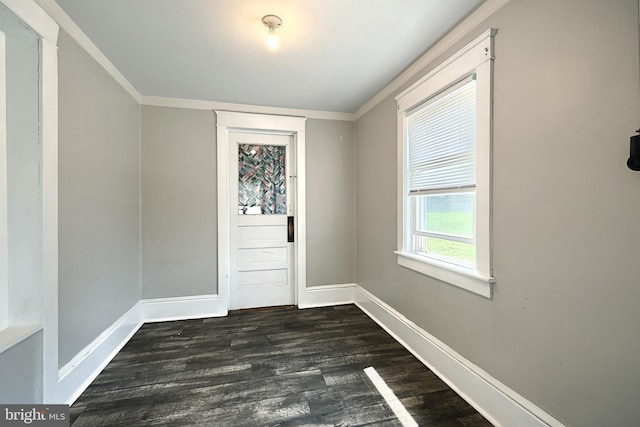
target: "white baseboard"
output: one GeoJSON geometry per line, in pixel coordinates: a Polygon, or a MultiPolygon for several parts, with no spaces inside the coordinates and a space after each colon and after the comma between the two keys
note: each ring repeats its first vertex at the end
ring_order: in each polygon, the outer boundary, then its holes
{"type": "Polygon", "coordinates": [[[81,351],[58,371],[58,389],[55,401],[71,405],[91,383],[128,341],[143,323],[139,303],[137,303],[81,351]]]}
{"type": "Polygon", "coordinates": [[[350,283],[352,284],[343,284],[320,286],[310,287],[306,288],[303,295],[299,295],[298,307],[302,309],[309,308],[329,306],[346,304],[350,304],[354,302],[354,290],[357,285],[350,283]]]}
{"type": "Polygon", "coordinates": [[[227,314],[227,309],[218,297],[218,295],[202,295],[196,296],[170,298],[142,299],[139,303],[141,307],[142,318],[145,323],[166,321],[226,316],[227,314]]]}
{"type": "Polygon", "coordinates": [[[560,422],[468,360],[427,332],[419,327],[381,300],[356,284],[354,291],[354,303],[413,354],[493,424],[499,426],[539,427],[544,426],[563,426],[560,422]]]}
{"type": "Polygon", "coordinates": [[[58,386],[57,401],[71,405],[83,392],[144,323],[188,319],[223,316],[227,314],[226,307],[221,307],[217,294],[190,297],[147,299],[141,300],[96,338],[58,371],[58,386]]]}
{"type": "MultiPolygon", "coordinates": [[[[489,420],[497,426],[552,426],[563,427],[560,422],[434,337],[416,325],[380,299],[356,284],[343,284],[308,288],[299,299],[299,308],[307,308],[354,303],[489,420]]],[[[146,299],[140,301],[63,367],[59,371],[59,383],[57,401],[72,404],[128,341],[143,323],[209,317],[226,316],[227,310],[216,294],[190,297],[146,299]]]]}

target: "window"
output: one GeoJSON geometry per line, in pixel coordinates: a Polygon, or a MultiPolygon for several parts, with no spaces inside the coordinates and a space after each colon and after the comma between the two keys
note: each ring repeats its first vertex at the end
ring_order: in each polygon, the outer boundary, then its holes
{"type": "Polygon", "coordinates": [[[476,96],[475,76],[471,76],[452,88],[426,102],[407,114],[406,125],[407,166],[408,170],[408,204],[413,218],[410,224],[411,229],[410,252],[460,265],[471,267],[475,265],[475,156],[476,96]]]}
{"type": "Polygon", "coordinates": [[[492,282],[490,236],[491,184],[491,99],[492,41],[493,31],[489,30],[398,96],[398,186],[398,264],[490,298],[492,282]]]}

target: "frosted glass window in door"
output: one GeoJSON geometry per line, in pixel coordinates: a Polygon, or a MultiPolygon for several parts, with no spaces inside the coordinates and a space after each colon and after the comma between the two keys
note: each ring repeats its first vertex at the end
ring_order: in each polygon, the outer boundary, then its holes
{"type": "Polygon", "coordinates": [[[259,215],[286,214],[286,171],[285,166],[286,150],[285,146],[271,145],[259,145],[239,144],[238,157],[238,202],[239,214],[254,214],[259,215]]]}

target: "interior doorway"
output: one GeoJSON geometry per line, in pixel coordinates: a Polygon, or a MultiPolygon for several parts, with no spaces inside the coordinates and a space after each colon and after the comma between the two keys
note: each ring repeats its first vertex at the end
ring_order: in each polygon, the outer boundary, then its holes
{"type": "Polygon", "coordinates": [[[217,120],[218,212],[218,294],[228,310],[297,304],[299,295],[306,287],[306,257],[304,160],[305,118],[216,111],[217,120]]]}
{"type": "Polygon", "coordinates": [[[292,135],[237,132],[231,132],[229,144],[230,250],[230,310],[239,309],[291,305],[295,302],[293,257],[295,242],[295,229],[288,224],[290,218],[294,218],[295,194],[292,190],[295,173],[292,162],[295,156],[292,135]]]}

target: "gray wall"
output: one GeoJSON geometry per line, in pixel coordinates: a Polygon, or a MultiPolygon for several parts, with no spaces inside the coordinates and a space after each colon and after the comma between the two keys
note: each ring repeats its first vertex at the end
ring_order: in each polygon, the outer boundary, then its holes
{"type": "Polygon", "coordinates": [[[39,94],[38,90],[39,68],[38,38],[27,29],[21,21],[2,6],[0,10],[0,28],[6,33],[7,69],[6,80],[7,100],[7,193],[8,257],[9,313],[10,323],[15,326],[42,322],[42,212],[41,189],[38,172],[42,156],[41,146],[39,140],[39,94]]]}
{"type": "Polygon", "coordinates": [[[142,168],[143,254],[142,263],[143,279],[142,298],[176,297],[217,293],[217,218],[216,133],[214,112],[206,111],[144,106],[142,110],[142,168]]]}
{"type": "Polygon", "coordinates": [[[59,360],[61,367],[136,303],[140,297],[140,247],[139,104],[62,30],[59,37],[59,360]]]}
{"type": "Polygon", "coordinates": [[[355,262],[355,127],[353,122],[308,119],[306,123],[306,149],[307,217],[307,286],[327,285],[356,282],[355,262]]]}
{"type": "Polygon", "coordinates": [[[637,0],[590,0],[540,1],[514,0],[467,36],[464,43],[491,27],[500,29],[495,39],[493,254],[497,284],[491,301],[397,266],[394,253],[396,238],[396,145],[394,100],[389,97],[357,122],[357,270],[359,283],[423,328],[564,423],[574,426],[635,425],[640,418],[640,384],[639,283],[636,257],[640,250],[640,175],[626,169],[630,136],[639,125],[638,8],[637,0]]]}
{"type": "Polygon", "coordinates": [[[42,330],[8,349],[0,354],[0,376],[2,380],[0,387],[0,403],[5,404],[25,404],[42,402],[42,377],[42,361],[43,357],[42,330]]]}
{"type": "MultiPolygon", "coordinates": [[[[41,191],[38,173],[41,156],[41,147],[39,143],[38,40],[17,18],[0,4],[0,28],[6,36],[7,142],[7,169],[8,207],[7,211],[8,239],[8,277],[9,289],[8,316],[11,326],[42,323],[42,213],[41,191]]],[[[0,403],[38,403],[42,402],[43,358],[42,331],[35,334],[0,353],[0,403]]]]}
{"type": "MultiPolygon", "coordinates": [[[[173,297],[217,293],[217,218],[216,133],[214,113],[208,111],[142,106],[142,177],[143,247],[142,252],[143,298],[173,297]]],[[[349,122],[320,120],[308,120],[306,125],[307,211],[307,286],[355,282],[355,191],[354,124],[349,122]]]]}

